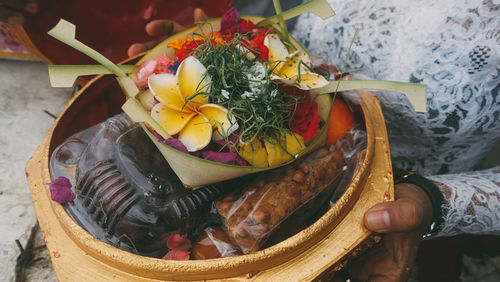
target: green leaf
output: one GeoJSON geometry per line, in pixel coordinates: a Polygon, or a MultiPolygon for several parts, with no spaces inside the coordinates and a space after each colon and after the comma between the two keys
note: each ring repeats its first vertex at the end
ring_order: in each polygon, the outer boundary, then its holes
{"type": "MultiPolygon", "coordinates": [[[[49,65],[48,68],[50,82],[52,87],[72,87],[76,79],[80,76],[90,75],[109,74],[113,73],[108,69],[101,65],[49,65]]],[[[126,73],[130,73],[137,66],[131,65],[117,65],[121,70],[126,73]]]]}
{"type": "Polygon", "coordinates": [[[75,38],[76,30],[75,25],[61,18],[57,25],[48,32],[48,34],[66,44],[76,49],[90,57],[105,67],[118,77],[126,76],[126,73],[111,61],[99,53],[95,50],[91,48],[79,41],[75,38]]]}
{"type": "Polygon", "coordinates": [[[379,80],[336,80],[330,82],[328,85],[322,88],[311,90],[311,93],[317,94],[334,93],[340,91],[345,91],[357,89],[372,89],[392,91],[405,94],[409,100],[416,112],[426,112],[426,85],[422,84],[379,80]]]}
{"type": "Polygon", "coordinates": [[[278,17],[279,24],[282,29],[283,30],[286,37],[288,37],[288,32],[286,24],[282,14],[282,10],[281,5],[279,0],[273,0],[273,4],[276,12],[276,16],[278,17]]]}
{"type": "MultiPolygon", "coordinates": [[[[331,6],[328,4],[326,0],[312,0],[292,8],[282,13],[281,12],[281,17],[286,20],[293,18],[307,12],[310,12],[322,18],[322,19],[326,19],[335,15],[335,13],[331,6]]],[[[280,15],[277,15],[270,17],[259,22],[257,25],[269,25],[279,23],[279,19],[280,15]]]]}
{"type": "Polygon", "coordinates": [[[137,94],[139,94],[140,91],[133,80],[129,77],[118,77],[116,78],[122,89],[125,93],[127,97],[131,98],[135,98],[137,94]]]}

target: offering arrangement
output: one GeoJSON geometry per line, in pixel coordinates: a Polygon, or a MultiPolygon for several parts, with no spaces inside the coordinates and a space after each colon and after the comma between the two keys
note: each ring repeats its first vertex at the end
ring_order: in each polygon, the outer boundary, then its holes
{"type": "Polygon", "coordinates": [[[220,22],[221,30],[205,34],[194,33],[191,37],[173,40],[165,46],[174,50],[174,60],[164,55],[142,62],[132,77],[139,88],[144,90],[138,97],[151,116],[171,137],[163,141],[187,153],[196,152],[197,156],[213,161],[235,165],[248,165],[262,167],[280,165],[298,157],[306,147],[305,142],[310,142],[319,132],[320,127],[326,122],[319,117],[317,101],[313,101],[308,90],[325,86],[328,80],[313,71],[309,56],[303,51],[289,52],[273,28],[258,27],[249,20],[242,19],[234,8],[226,13],[220,22]]]}
{"type": "Polygon", "coordinates": [[[164,156],[186,187],[196,188],[205,185],[277,167],[291,162],[324,143],[331,103],[331,96],[313,94],[309,91],[327,86],[329,80],[314,71],[309,55],[303,50],[282,39],[273,26],[257,26],[252,20],[241,18],[236,9],[231,9],[220,20],[201,23],[197,27],[172,37],[148,53],[129,77],[137,88],[130,91],[137,94],[125,103],[123,110],[136,121],[144,121],[145,128],[164,156]],[[212,170],[214,174],[199,173],[212,170]]]}
{"type": "MultiPolygon", "coordinates": [[[[357,94],[338,92],[361,88],[390,89],[416,95],[423,87],[394,82],[346,80],[346,74],[332,67],[315,64],[307,52],[286,30],[283,20],[307,11],[326,17],[334,14],[325,1],[313,0],[284,13],[276,4],[277,16],[266,19],[254,16],[241,16],[232,8],[220,19],[212,19],[169,38],[144,55],[136,65],[116,65],[75,39],[75,26],[62,20],[49,34],[94,58],[103,66],[50,66],[49,72],[53,86],[66,86],[81,74],[114,73],[126,100],[122,107],[123,113],[74,134],[65,134],[66,140],[50,143],[50,184],[46,181],[56,216],[69,237],[87,253],[106,264],[117,265],[126,272],[138,272],[146,277],[158,279],[178,279],[179,266],[186,267],[186,275],[192,279],[218,278],[249,273],[264,261],[270,269],[284,262],[283,257],[306,256],[320,250],[328,250],[329,266],[337,265],[369,235],[359,225],[360,215],[374,201],[391,200],[392,194],[389,153],[384,123],[377,100],[371,93],[357,94]],[[341,241],[333,240],[322,248],[309,248],[326,236],[334,236],[337,225],[342,223],[337,231],[356,235],[352,240],[344,236],[341,241]],[[181,264],[164,261],[194,260],[181,264]]],[[[79,94],[69,107],[76,107],[102,78],[98,78],[79,94]]],[[[324,271],[319,261],[314,276],[324,271]]],[[[65,110],[63,115],[67,120],[72,113],[65,110]]],[[[55,129],[65,125],[60,120],[55,129]]]]}

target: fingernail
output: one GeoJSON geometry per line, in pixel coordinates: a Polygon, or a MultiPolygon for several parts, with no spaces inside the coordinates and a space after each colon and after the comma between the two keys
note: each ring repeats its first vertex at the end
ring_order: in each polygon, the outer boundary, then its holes
{"type": "Polygon", "coordinates": [[[383,210],[381,211],[372,211],[368,213],[367,212],[366,218],[367,228],[373,231],[378,232],[384,232],[390,228],[390,219],[389,214],[387,211],[383,210]]]}
{"type": "Polygon", "coordinates": [[[148,21],[152,19],[154,15],[155,11],[155,9],[153,5],[151,5],[147,8],[146,8],[143,14],[143,16],[144,20],[148,21]]]}

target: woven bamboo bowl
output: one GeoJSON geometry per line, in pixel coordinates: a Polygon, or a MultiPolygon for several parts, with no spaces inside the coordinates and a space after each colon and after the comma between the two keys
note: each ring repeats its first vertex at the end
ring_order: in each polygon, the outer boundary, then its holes
{"type": "Polygon", "coordinates": [[[318,280],[331,277],[334,271],[340,268],[351,258],[378,240],[363,225],[364,212],[379,202],[393,200],[393,181],[389,147],[385,125],[379,102],[373,93],[366,91],[356,91],[367,135],[367,148],[350,185],[335,205],[331,208],[316,222],[297,234],[273,246],[257,252],[235,257],[193,261],[180,261],[164,260],[140,256],[118,249],[95,238],[72,220],[61,205],[51,200],[49,189],[44,183],[50,183],[49,162],[50,156],[54,149],[68,137],[119,112],[124,100],[120,87],[112,75],[95,77],[70,100],[55,122],[51,130],[28,162],[26,168],[26,174],[35,209],[46,244],[49,250],[55,272],[60,281],[146,281],[169,280],[215,280],[226,279],[236,281],[301,281],[318,280]]]}

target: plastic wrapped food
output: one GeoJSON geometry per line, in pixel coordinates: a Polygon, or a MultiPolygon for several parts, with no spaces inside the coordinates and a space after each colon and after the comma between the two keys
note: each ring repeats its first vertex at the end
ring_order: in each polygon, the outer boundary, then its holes
{"type": "Polygon", "coordinates": [[[229,236],[241,249],[245,253],[258,250],[266,241],[272,233],[278,229],[281,223],[293,214],[295,219],[299,222],[314,214],[329,198],[341,177],[345,163],[342,150],[337,149],[335,145],[320,148],[305,158],[287,167],[257,176],[255,180],[244,186],[242,190],[227,196],[216,204],[217,210],[225,219],[226,226],[229,236]]]}
{"type": "Polygon", "coordinates": [[[242,254],[238,247],[233,244],[228,236],[224,230],[220,227],[207,227],[199,237],[197,242],[193,246],[191,253],[191,257],[197,260],[206,259],[210,259],[224,257],[229,257],[238,255],[242,254]]]}
{"type": "Polygon", "coordinates": [[[65,205],[66,210],[78,223],[98,239],[126,250],[148,256],[161,257],[168,251],[166,241],[171,233],[188,233],[189,240],[193,240],[192,259],[204,259],[232,256],[260,249],[271,243],[276,243],[298,232],[314,221],[329,207],[331,196],[341,178],[348,184],[357,168],[352,162],[363,151],[365,134],[350,135],[335,146],[323,147],[292,165],[266,173],[244,177],[194,190],[184,189],[182,184],[141,128],[122,115],[118,115],[101,124],[83,131],[69,138],[53,152],[51,160],[51,172],[53,179],[60,176],[68,177],[73,182],[73,190],[77,195],[74,201],[65,205]],[[220,228],[221,220],[215,217],[216,209],[225,221],[224,230],[220,228]],[[235,190],[221,201],[215,205],[214,201],[235,190]],[[347,167],[347,174],[341,175],[347,167]]]}
{"type": "Polygon", "coordinates": [[[197,221],[202,219],[212,206],[214,200],[222,194],[226,186],[212,185],[194,191],[184,189],[182,184],[141,128],[133,123],[124,115],[118,115],[97,126],[90,128],[71,137],[57,148],[52,155],[51,162],[52,179],[63,175],[73,182],[73,189],[77,196],[73,202],[65,205],[66,210],[80,225],[97,238],[126,250],[150,256],[159,257],[166,253],[166,235],[172,231],[185,232],[199,225],[197,221]]]}

